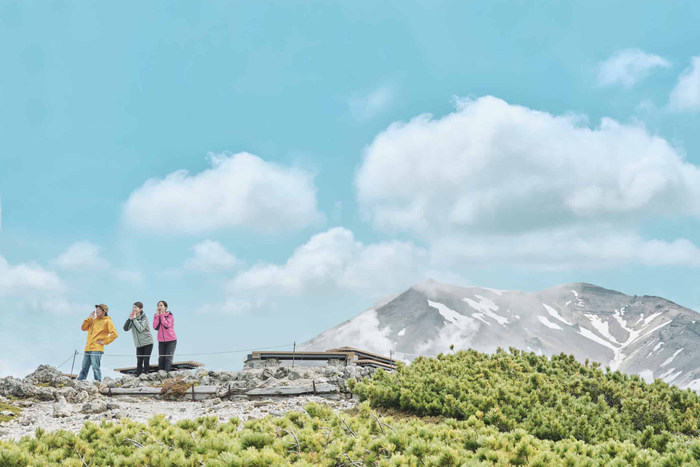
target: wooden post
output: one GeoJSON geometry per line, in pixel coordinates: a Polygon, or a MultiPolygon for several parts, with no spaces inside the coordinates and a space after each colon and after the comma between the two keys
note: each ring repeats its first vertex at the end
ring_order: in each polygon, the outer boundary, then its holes
{"type": "Polygon", "coordinates": [[[78,355],[78,351],[76,350],[74,351],[73,362],[71,368],[71,373],[69,374],[73,375],[73,370],[76,356],[78,355]]]}
{"type": "Polygon", "coordinates": [[[312,380],[313,388],[314,395],[317,395],[317,392],[316,387],[315,380],[312,380]]]}
{"type": "Polygon", "coordinates": [[[193,383],[192,386],[192,400],[195,401],[195,387],[193,383]]]}
{"type": "Polygon", "coordinates": [[[108,397],[112,397],[112,395],[111,388],[108,388],[108,397]]]}
{"type": "Polygon", "coordinates": [[[294,342],[293,355],[293,363],[292,367],[294,368],[295,364],[295,354],[296,346],[296,342],[294,342]]]}
{"type": "Polygon", "coordinates": [[[231,393],[231,386],[232,385],[228,384],[228,394],[227,396],[230,401],[231,393]]]}

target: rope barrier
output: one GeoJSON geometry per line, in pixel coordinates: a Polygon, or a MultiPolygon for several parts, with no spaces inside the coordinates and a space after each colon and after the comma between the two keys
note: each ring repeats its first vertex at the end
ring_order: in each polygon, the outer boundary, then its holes
{"type": "Polygon", "coordinates": [[[55,368],[58,369],[59,369],[74,357],[74,355],[71,355],[69,358],[60,365],[57,367],[55,368]]]}
{"type": "MultiPolygon", "coordinates": [[[[177,357],[194,356],[219,355],[226,354],[247,352],[263,350],[276,349],[293,346],[295,344],[287,344],[285,345],[247,349],[236,350],[216,352],[180,354],[175,354],[157,355],[160,357],[172,357],[179,356],[177,357]]],[[[104,354],[103,357],[151,357],[155,355],[145,355],[123,354],[104,354]]],[[[77,352],[80,354],[85,355],[85,352],[77,352]]]]}

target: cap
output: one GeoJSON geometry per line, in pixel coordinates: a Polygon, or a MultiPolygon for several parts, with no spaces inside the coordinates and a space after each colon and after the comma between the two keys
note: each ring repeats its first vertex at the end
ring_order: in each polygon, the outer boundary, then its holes
{"type": "Polygon", "coordinates": [[[109,309],[107,305],[103,303],[99,304],[96,304],[95,307],[99,307],[107,314],[109,309]]]}

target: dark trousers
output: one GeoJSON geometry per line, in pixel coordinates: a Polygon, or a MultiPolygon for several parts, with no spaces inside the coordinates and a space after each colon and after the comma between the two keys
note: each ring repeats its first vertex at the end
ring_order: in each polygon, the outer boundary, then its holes
{"type": "Polygon", "coordinates": [[[136,348],[137,361],[137,365],[136,376],[137,377],[143,373],[148,373],[150,368],[150,357],[152,353],[153,347],[153,343],[145,346],[139,347],[136,348]]]}
{"type": "Polygon", "coordinates": [[[173,362],[173,357],[176,348],[177,340],[172,341],[164,342],[159,342],[159,370],[164,370],[167,372],[171,371],[171,367],[173,362]]]}

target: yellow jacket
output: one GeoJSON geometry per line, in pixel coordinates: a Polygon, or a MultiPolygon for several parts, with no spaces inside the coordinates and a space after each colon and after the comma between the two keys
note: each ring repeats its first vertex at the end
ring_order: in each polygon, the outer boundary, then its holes
{"type": "Polygon", "coordinates": [[[104,351],[104,346],[109,344],[115,340],[118,336],[117,332],[110,317],[105,317],[99,318],[89,318],[84,321],[81,327],[82,331],[88,331],[88,336],[85,351],[104,351]],[[101,339],[105,344],[101,345],[96,342],[101,339]]]}

